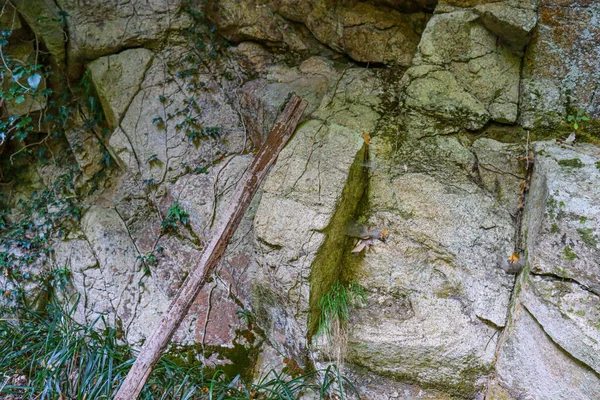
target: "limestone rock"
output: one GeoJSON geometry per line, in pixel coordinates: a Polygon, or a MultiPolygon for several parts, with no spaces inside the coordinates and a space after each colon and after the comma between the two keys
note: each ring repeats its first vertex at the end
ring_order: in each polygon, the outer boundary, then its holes
{"type": "MultiPolygon", "coordinates": [[[[264,190],[255,221],[255,235],[261,246],[260,268],[257,275],[257,285],[260,289],[254,297],[260,317],[280,351],[298,358],[307,349],[306,336],[309,326],[310,301],[314,301],[312,293],[312,285],[328,283],[310,279],[317,268],[330,269],[329,274],[334,274],[335,261],[325,265],[315,266],[318,254],[328,239],[323,232],[326,228],[331,229],[336,207],[354,208],[364,188],[360,184],[360,176],[350,172],[364,153],[362,134],[349,128],[312,119],[301,126],[288,146],[282,151],[274,168],[265,182],[264,190]],[[347,194],[345,186],[352,187],[347,194]]],[[[339,238],[344,239],[340,226],[335,226],[339,238]]],[[[339,252],[338,248],[330,253],[334,258],[339,252]]]]}
{"type": "MultiPolygon", "coordinates": [[[[567,282],[561,282],[560,279],[549,277],[537,277],[532,275],[530,281],[522,292],[521,302],[553,341],[572,356],[596,372],[600,374],[600,360],[596,356],[600,350],[600,331],[599,327],[600,311],[597,306],[600,302],[600,296],[589,291],[575,283],[567,282]]],[[[600,378],[597,379],[600,384],[600,378]]]]}
{"type": "MultiPolygon", "coordinates": [[[[517,116],[517,107],[519,99],[519,85],[520,59],[512,53],[508,47],[499,43],[494,35],[482,26],[476,13],[469,10],[463,10],[434,15],[427,25],[419,44],[419,51],[413,63],[416,69],[409,70],[403,79],[407,98],[406,106],[410,109],[414,109],[425,115],[423,119],[426,125],[437,125],[429,120],[431,116],[445,120],[447,125],[454,126],[458,128],[479,129],[490,119],[503,123],[515,123],[517,116]],[[412,77],[418,77],[416,86],[412,77]]],[[[417,125],[415,130],[421,130],[425,127],[417,125]]]]}
{"type": "Polygon", "coordinates": [[[523,100],[520,122],[525,128],[542,127],[555,127],[567,119],[567,105],[576,110],[583,108],[591,118],[600,118],[600,88],[596,84],[600,79],[600,73],[595,63],[600,57],[600,26],[597,22],[600,18],[600,3],[583,0],[572,1],[551,0],[542,2],[539,9],[540,17],[538,27],[528,48],[524,61],[522,86],[523,100]]]}
{"type": "Polygon", "coordinates": [[[521,145],[501,143],[492,139],[484,138],[480,138],[473,143],[472,149],[477,158],[477,171],[481,179],[481,183],[486,189],[491,194],[511,212],[515,211],[521,183],[525,180],[525,167],[519,164],[517,159],[518,155],[524,153],[521,145]]]}
{"type": "Polygon", "coordinates": [[[503,273],[494,257],[511,252],[513,231],[509,212],[501,207],[498,201],[473,182],[469,172],[475,160],[474,155],[454,138],[436,137],[405,141],[398,151],[385,156],[386,138],[378,138],[371,143],[370,153],[380,154],[381,160],[373,162],[385,163],[392,157],[395,165],[404,163],[404,168],[374,169],[369,182],[369,224],[388,227],[390,236],[386,243],[356,260],[346,257],[346,264],[357,263],[355,275],[369,294],[369,306],[353,311],[349,327],[348,358],[351,363],[363,366],[376,373],[436,387],[457,395],[472,396],[482,388],[487,374],[493,366],[495,337],[497,330],[505,325],[513,278],[503,273]]]}
{"type": "Polygon", "coordinates": [[[65,44],[67,40],[63,22],[64,20],[64,13],[54,0],[38,0],[34,1],[26,0],[15,0],[14,3],[22,16],[29,26],[43,42],[45,46],[52,55],[60,69],[66,66],[66,48],[65,44]]]}
{"type": "Polygon", "coordinates": [[[229,90],[200,67],[196,67],[197,75],[189,83],[184,76],[176,76],[178,71],[169,68],[187,69],[184,59],[187,51],[183,48],[174,46],[153,59],[140,88],[129,105],[118,129],[114,132],[109,141],[110,150],[122,166],[134,174],[141,174],[141,178],[151,185],[163,183],[165,179],[171,179],[196,168],[205,168],[221,155],[242,150],[245,144],[245,134],[241,125],[240,116],[234,108],[235,102],[229,90]],[[218,139],[227,136],[227,141],[218,139]]]}
{"type": "Polygon", "coordinates": [[[65,136],[73,153],[80,170],[82,173],[85,181],[87,181],[103,168],[102,160],[104,149],[93,130],[87,126],[79,114],[73,122],[73,126],[65,131],[65,136]]]}
{"type": "Polygon", "coordinates": [[[547,334],[546,328],[537,321],[535,316],[530,313],[527,308],[518,306],[513,317],[513,325],[504,338],[496,366],[498,377],[504,386],[508,388],[515,398],[533,398],[543,400],[566,399],[593,399],[600,390],[600,380],[596,373],[572,357],[554,342],[552,337],[547,334]]]}
{"type": "MultiPolygon", "coordinates": [[[[117,327],[125,333],[129,343],[137,343],[142,339],[150,334],[153,324],[146,325],[141,331],[137,329],[129,331],[129,327],[136,319],[149,317],[153,313],[155,318],[146,319],[146,323],[150,320],[157,322],[157,310],[150,306],[148,300],[140,304],[140,296],[143,289],[144,273],[139,262],[137,250],[123,221],[115,210],[109,208],[94,206],[84,214],[81,227],[97,261],[92,268],[76,272],[84,275],[86,283],[85,292],[81,295],[93,302],[89,305],[90,311],[96,316],[104,315],[109,326],[117,327]]],[[[152,304],[160,304],[156,297],[152,304]]]]}
{"type": "Polygon", "coordinates": [[[407,119],[409,126],[409,132],[415,132],[421,135],[429,132],[429,126],[433,125],[425,116],[433,117],[438,121],[443,121],[445,129],[462,128],[475,130],[483,127],[490,117],[489,113],[481,102],[461,87],[452,73],[439,67],[423,65],[409,69],[403,79],[408,82],[404,90],[405,106],[411,113],[407,119]]]}
{"type": "Polygon", "coordinates": [[[251,40],[262,42],[268,46],[287,47],[296,51],[309,51],[308,41],[300,28],[291,24],[275,12],[266,2],[259,0],[242,1],[228,0],[211,0],[207,6],[207,17],[219,27],[219,32],[230,41],[238,42],[251,40]]]}
{"type": "Polygon", "coordinates": [[[536,160],[523,228],[526,235],[529,257],[532,273],[547,274],[572,279],[600,296],[600,242],[598,237],[600,230],[600,200],[598,183],[600,178],[599,161],[596,147],[589,145],[577,145],[573,148],[563,148],[551,142],[540,142],[535,144],[536,160]]]}
{"type": "Polygon", "coordinates": [[[349,4],[338,4],[330,0],[315,0],[300,2],[292,0],[281,0],[272,2],[250,1],[213,0],[208,6],[208,17],[218,25],[221,32],[232,41],[257,40],[271,46],[286,46],[295,50],[308,50],[307,40],[298,28],[286,20],[302,22],[320,42],[336,51],[347,54],[356,61],[409,66],[419,40],[418,35],[422,30],[427,19],[424,13],[404,14],[385,7],[378,7],[370,3],[356,2],[349,4]]]}
{"type": "Polygon", "coordinates": [[[239,91],[241,104],[244,116],[245,125],[255,146],[258,147],[266,138],[280,112],[280,108],[293,92],[308,102],[307,110],[304,115],[309,115],[317,109],[329,86],[330,81],[337,73],[332,65],[324,59],[319,57],[310,57],[297,67],[293,68],[281,66],[274,66],[266,69],[264,77],[253,80],[245,84],[239,91]]]}
{"type": "Polygon", "coordinates": [[[78,73],[77,69],[80,63],[96,59],[101,56],[115,53],[123,49],[142,46],[151,42],[159,43],[164,40],[170,32],[185,29],[191,25],[192,19],[183,11],[183,2],[179,0],[136,0],[124,3],[100,1],[96,0],[90,2],[84,7],[78,6],[76,2],[65,0],[58,0],[58,6],[69,15],[66,18],[68,33],[68,56],[71,72],[74,76],[78,73]]]}
{"type": "Polygon", "coordinates": [[[490,3],[479,5],[474,8],[475,12],[481,17],[484,26],[505,42],[509,44],[518,50],[521,50],[527,45],[531,39],[532,32],[536,25],[537,21],[537,4],[531,4],[531,2],[523,1],[513,5],[507,0],[506,2],[490,3]],[[530,3],[530,4],[520,4],[522,3],[530,3]],[[529,5],[529,8],[525,7],[529,5]]]}
{"type": "Polygon", "coordinates": [[[91,74],[91,78],[103,108],[108,123],[111,129],[115,129],[119,124],[131,101],[139,90],[147,69],[152,61],[153,53],[147,49],[139,48],[124,51],[114,55],[99,58],[88,65],[88,68],[91,74]]]}

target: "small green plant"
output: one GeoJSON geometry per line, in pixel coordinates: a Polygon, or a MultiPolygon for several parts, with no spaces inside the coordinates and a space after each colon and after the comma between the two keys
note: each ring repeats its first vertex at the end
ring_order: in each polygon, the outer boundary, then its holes
{"type": "Polygon", "coordinates": [[[319,305],[321,309],[321,315],[319,322],[316,336],[326,335],[327,339],[331,339],[333,335],[333,328],[335,324],[342,325],[346,323],[349,317],[350,308],[354,306],[365,306],[367,302],[366,294],[363,288],[359,284],[354,282],[346,286],[342,284],[339,280],[336,280],[327,293],[324,294],[320,300],[319,305]]]}
{"type": "Polygon", "coordinates": [[[573,129],[576,131],[580,128],[580,124],[583,122],[589,121],[589,118],[586,113],[584,109],[578,109],[576,113],[568,115],[567,120],[567,121],[571,123],[573,129]]]}
{"type": "Polygon", "coordinates": [[[564,250],[563,251],[563,259],[572,262],[577,258],[577,256],[573,250],[568,246],[565,246],[564,250]]]}
{"type": "Polygon", "coordinates": [[[161,224],[161,233],[176,232],[178,227],[178,222],[185,226],[187,226],[189,222],[189,215],[180,205],[177,199],[168,209],[167,214],[161,224]]]}

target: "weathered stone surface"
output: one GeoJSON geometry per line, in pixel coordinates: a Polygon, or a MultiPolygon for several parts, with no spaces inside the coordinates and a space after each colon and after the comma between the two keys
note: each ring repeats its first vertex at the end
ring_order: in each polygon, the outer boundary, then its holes
{"type": "Polygon", "coordinates": [[[189,67],[183,60],[187,52],[185,48],[173,46],[168,50],[153,58],[139,90],[129,105],[120,125],[109,139],[110,149],[122,166],[134,174],[140,173],[141,179],[152,185],[159,184],[199,168],[206,168],[223,155],[242,151],[245,145],[245,134],[234,102],[229,91],[210,73],[196,66],[194,78],[176,77],[177,72],[189,67]]]}
{"type": "Polygon", "coordinates": [[[309,115],[318,108],[332,78],[338,74],[331,63],[320,57],[310,57],[295,68],[276,66],[266,69],[264,78],[258,78],[247,83],[239,90],[240,96],[240,102],[243,108],[245,126],[253,143],[257,146],[263,142],[280,112],[281,105],[289,98],[290,94],[294,93],[309,102],[304,115],[309,115]]]}
{"type": "Polygon", "coordinates": [[[257,262],[259,266],[253,303],[257,314],[273,344],[281,352],[304,364],[310,334],[318,318],[314,316],[320,296],[339,275],[339,263],[344,243],[344,222],[353,214],[365,186],[361,164],[364,159],[364,140],[361,132],[372,132],[379,118],[376,108],[380,101],[381,86],[370,70],[348,69],[343,75],[330,84],[329,92],[322,100],[320,108],[312,114],[318,119],[308,121],[301,125],[292,140],[280,155],[264,186],[264,190],[255,221],[255,233],[259,246],[257,262]]]}
{"type": "Polygon", "coordinates": [[[510,393],[516,398],[531,398],[543,400],[568,399],[593,399],[600,390],[600,380],[597,374],[564,351],[561,347],[557,346],[552,337],[547,334],[546,327],[540,324],[527,308],[518,305],[512,317],[513,321],[512,326],[505,334],[498,357],[496,369],[498,377],[503,386],[508,387],[510,393]]]}
{"type": "Polygon", "coordinates": [[[288,22],[290,20],[303,23],[320,42],[339,52],[347,54],[356,61],[409,66],[419,40],[418,35],[422,30],[427,19],[426,15],[421,13],[403,14],[385,7],[381,8],[369,3],[355,2],[340,4],[330,0],[315,0],[300,2],[292,0],[281,0],[271,2],[249,1],[213,0],[208,7],[208,17],[218,25],[221,32],[232,41],[257,40],[272,46],[285,46],[295,50],[309,50],[308,40],[296,26],[288,22]]]}
{"type": "Polygon", "coordinates": [[[92,128],[88,127],[80,116],[77,113],[75,118],[72,122],[73,126],[65,131],[65,136],[85,181],[87,181],[103,168],[102,160],[104,149],[97,137],[92,128]]]}
{"type": "Polygon", "coordinates": [[[65,44],[67,39],[63,25],[63,16],[61,10],[55,1],[51,0],[41,0],[37,1],[23,0],[15,0],[13,3],[15,4],[23,18],[29,26],[43,42],[45,46],[54,58],[58,66],[62,68],[66,65],[66,48],[65,44]]]}
{"type": "Polygon", "coordinates": [[[291,24],[275,12],[266,2],[259,0],[242,1],[226,0],[211,0],[207,6],[207,17],[218,25],[220,33],[229,40],[236,42],[250,40],[262,42],[268,46],[285,47],[297,51],[308,51],[310,46],[307,39],[300,28],[291,24]]]}
{"type": "Polygon", "coordinates": [[[136,0],[126,3],[96,0],[88,2],[85,7],[78,6],[78,3],[67,0],[58,0],[58,6],[67,13],[66,22],[68,33],[68,58],[71,69],[76,69],[79,64],[106,55],[115,53],[123,49],[142,46],[152,42],[162,42],[170,32],[185,29],[191,25],[192,19],[183,11],[183,2],[179,0],[136,0]]]}
{"type": "Polygon", "coordinates": [[[502,143],[488,138],[480,138],[475,141],[472,146],[472,150],[477,158],[477,167],[480,178],[480,182],[486,190],[508,209],[511,213],[515,211],[521,182],[525,180],[525,169],[519,164],[516,156],[523,153],[523,147],[519,145],[502,143]]]}
{"type": "Polygon", "coordinates": [[[600,73],[597,67],[597,61],[600,57],[600,3],[585,0],[577,1],[545,0],[540,3],[538,27],[528,48],[524,62],[522,85],[523,101],[520,122],[524,127],[554,127],[565,121],[568,113],[574,111],[566,109],[568,104],[573,110],[584,109],[593,118],[600,118],[600,86],[596,85],[600,78],[600,73]]]}
{"type": "Polygon", "coordinates": [[[499,381],[515,398],[558,399],[593,399],[600,388],[600,365],[597,355],[600,350],[599,295],[596,233],[598,220],[598,190],[594,186],[598,178],[597,149],[589,145],[577,145],[573,148],[560,147],[553,142],[538,142],[533,145],[536,157],[523,226],[526,241],[529,266],[521,275],[519,288],[508,326],[501,339],[496,369],[499,381]]]}
{"type": "Polygon", "coordinates": [[[474,8],[475,12],[480,16],[485,27],[497,36],[517,50],[521,50],[528,44],[531,39],[532,32],[537,22],[537,1],[509,1],[479,5],[474,8]]]}
{"type": "Polygon", "coordinates": [[[431,130],[428,126],[436,130],[479,129],[490,119],[503,123],[515,123],[517,116],[520,59],[510,52],[508,47],[498,42],[496,36],[482,26],[476,13],[468,10],[463,10],[434,15],[428,24],[422,36],[418,52],[413,63],[414,67],[409,70],[403,79],[404,93],[409,114],[409,124],[414,123],[414,128],[409,127],[409,131],[431,130]],[[440,128],[440,119],[444,124],[440,128]]]}
{"type": "Polygon", "coordinates": [[[530,266],[533,273],[551,275],[572,279],[600,296],[600,252],[598,235],[600,230],[600,201],[598,184],[600,176],[598,151],[596,147],[589,145],[577,145],[573,148],[563,148],[552,142],[539,142],[533,147],[537,154],[523,229],[526,234],[530,266]]]}
{"type": "Polygon", "coordinates": [[[110,128],[114,130],[119,124],[133,98],[137,94],[144,79],[145,74],[153,58],[153,54],[150,50],[139,48],[124,51],[114,55],[99,58],[88,65],[92,80],[110,128]]]}
{"type": "Polygon", "coordinates": [[[406,166],[395,170],[374,170],[369,183],[369,224],[388,227],[390,236],[385,245],[377,246],[375,251],[366,253],[358,262],[356,275],[369,294],[369,307],[354,311],[349,327],[348,360],[378,373],[443,388],[453,394],[472,395],[483,386],[486,375],[493,368],[494,340],[497,330],[505,325],[513,278],[506,275],[497,267],[495,257],[512,252],[513,228],[510,215],[495,198],[474,183],[470,175],[475,161],[474,155],[454,138],[436,137],[415,142],[405,142],[397,154],[386,152],[386,139],[378,138],[372,142],[371,154],[380,154],[382,164],[391,157],[406,166]]]}
{"type": "MultiPolygon", "coordinates": [[[[307,348],[306,338],[308,330],[309,306],[312,268],[318,253],[326,240],[325,230],[329,227],[337,207],[341,207],[344,200],[356,203],[357,199],[341,199],[345,184],[358,185],[358,181],[347,183],[350,170],[364,150],[361,134],[346,127],[315,120],[311,120],[302,125],[290,143],[281,154],[278,161],[265,183],[264,190],[255,221],[255,234],[260,246],[259,268],[255,304],[270,336],[282,352],[300,358],[307,348]]],[[[321,267],[333,269],[337,266],[325,265],[321,267]]],[[[363,187],[354,188],[362,193],[363,187]]]]}
{"type": "Polygon", "coordinates": [[[77,270],[87,282],[83,296],[90,302],[90,310],[95,316],[103,315],[110,326],[116,327],[123,332],[129,343],[135,344],[150,334],[160,315],[166,308],[166,304],[161,293],[156,290],[152,277],[146,277],[138,258],[139,254],[132,240],[126,225],[114,209],[98,206],[94,206],[83,215],[81,227],[97,261],[92,268],[77,270]],[[145,323],[140,325],[135,329],[129,329],[134,320],[141,320],[145,323]],[[142,297],[144,287],[152,292],[154,298],[142,297]]]}
{"type": "Polygon", "coordinates": [[[403,92],[405,100],[404,104],[408,111],[407,119],[408,131],[422,136],[440,130],[451,132],[463,128],[475,130],[483,127],[490,117],[489,113],[481,102],[461,87],[452,73],[440,67],[427,65],[422,65],[408,70],[402,81],[408,82],[403,92]]]}
{"type": "MultiPolygon", "coordinates": [[[[556,278],[537,277],[532,275],[530,281],[525,287],[521,295],[521,302],[540,325],[553,342],[572,356],[600,375],[600,360],[597,356],[600,351],[600,310],[598,306],[600,302],[600,296],[585,289],[576,283],[564,282],[556,278]]],[[[597,381],[600,383],[600,376],[597,381]]]]}

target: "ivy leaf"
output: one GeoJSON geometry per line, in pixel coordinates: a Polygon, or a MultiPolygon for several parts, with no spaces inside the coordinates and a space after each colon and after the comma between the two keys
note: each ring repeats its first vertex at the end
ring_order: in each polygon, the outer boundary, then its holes
{"type": "Polygon", "coordinates": [[[25,101],[25,97],[22,95],[20,95],[16,97],[14,101],[15,101],[16,104],[19,104],[24,102],[25,101]]]}
{"type": "Polygon", "coordinates": [[[41,75],[36,73],[36,74],[31,75],[27,80],[28,83],[31,88],[35,90],[37,89],[41,81],[41,75]]]}

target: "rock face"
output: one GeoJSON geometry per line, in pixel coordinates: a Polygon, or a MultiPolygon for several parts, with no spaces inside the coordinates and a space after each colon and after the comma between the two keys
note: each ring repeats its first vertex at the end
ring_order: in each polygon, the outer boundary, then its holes
{"type": "Polygon", "coordinates": [[[600,6],[597,2],[585,1],[561,1],[548,0],[540,2],[539,17],[539,24],[527,52],[524,62],[522,85],[523,97],[521,124],[527,128],[538,127],[555,127],[566,119],[568,114],[573,114],[581,108],[594,118],[600,117],[600,100],[597,83],[600,77],[596,66],[596,61],[600,55],[598,45],[600,34],[600,6]]]}
{"type": "MultiPolygon", "coordinates": [[[[384,6],[395,6],[389,2],[379,2],[383,7],[359,1],[341,2],[334,0],[312,0],[304,2],[289,0],[278,0],[270,2],[258,1],[241,2],[226,0],[212,0],[208,6],[208,17],[216,23],[223,34],[231,41],[256,40],[261,41],[273,46],[284,46],[297,51],[309,50],[307,35],[298,27],[288,22],[290,20],[303,24],[318,41],[336,51],[345,53],[355,61],[409,66],[427,18],[423,13],[404,14],[384,6]]],[[[409,9],[420,8],[420,4],[408,5],[409,9]]]]}
{"type": "Polygon", "coordinates": [[[527,235],[529,254],[529,262],[533,273],[544,275],[553,275],[577,281],[596,294],[600,295],[600,251],[598,236],[600,229],[600,201],[597,197],[600,159],[597,148],[593,146],[577,146],[576,149],[562,148],[550,143],[541,142],[534,147],[537,153],[536,173],[532,182],[532,195],[529,202],[530,207],[524,228],[527,235]]]}
{"type": "Polygon", "coordinates": [[[291,142],[283,151],[265,183],[261,201],[254,224],[260,253],[255,300],[260,317],[265,321],[268,334],[283,354],[290,354],[303,364],[308,353],[309,330],[313,330],[320,296],[340,275],[339,264],[345,239],[343,232],[345,223],[354,212],[365,188],[364,174],[361,164],[365,159],[365,145],[361,132],[372,130],[379,114],[370,107],[381,90],[371,73],[357,69],[346,71],[331,84],[330,91],[321,102],[321,107],[313,114],[321,119],[307,121],[299,128],[291,142]],[[362,114],[340,108],[340,96],[353,101],[355,110],[363,110],[362,114]],[[363,118],[339,115],[346,111],[363,118]]]}
{"type": "Polygon", "coordinates": [[[139,90],[144,78],[146,72],[153,58],[153,53],[149,50],[140,48],[136,49],[126,50],[120,53],[110,56],[102,57],[90,63],[88,67],[103,109],[106,115],[107,122],[112,130],[118,127],[130,103],[139,90]]]}
{"type": "Polygon", "coordinates": [[[539,142],[534,147],[537,155],[530,194],[523,226],[527,242],[529,268],[523,275],[512,315],[512,323],[504,334],[499,350],[497,369],[499,379],[514,396],[528,396],[538,399],[592,398],[600,387],[599,366],[597,356],[600,333],[598,322],[598,263],[596,233],[598,229],[596,176],[598,155],[597,148],[587,145],[579,145],[574,148],[562,148],[551,142],[539,142]]]}
{"type": "Polygon", "coordinates": [[[505,123],[514,123],[517,117],[520,59],[513,54],[507,46],[499,42],[495,36],[482,25],[479,16],[471,11],[456,11],[434,15],[424,31],[414,63],[403,78],[405,105],[408,115],[409,130],[426,131],[438,130],[439,120],[444,121],[444,130],[455,131],[466,128],[472,130],[480,129],[490,120],[505,123]],[[452,37],[452,41],[448,42],[448,37],[452,37]]]}
{"type": "MultiPolygon", "coordinates": [[[[49,232],[53,253],[20,272],[33,275],[45,263],[70,269],[72,280],[59,299],[75,307],[75,319],[88,324],[98,319],[117,330],[125,342],[137,348],[146,340],[200,256],[207,239],[236,186],[292,93],[310,102],[303,120],[276,162],[229,245],[211,281],[206,284],[173,339],[174,350],[183,347],[207,366],[246,378],[292,365],[305,372],[340,361],[363,399],[595,399],[600,389],[600,153],[595,136],[584,133],[598,121],[582,121],[575,142],[556,141],[565,132],[548,130],[582,108],[592,120],[598,118],[599,5],[592,1],[526,0],[365,0],[248,0],[91,2],[86,6],[60,1],[15,2],[0,19],[22,43],[5,49],[26,58],[35,50],[23,37],[37,36],[49,67],[75,82],[85,73],[91,79],[85,95],[98,100],[106,120],[93,126],[89,103],[68,118],[64,146],[78,174],[70,190],[81,198],[81,215],[60,238],[49,232]],[[327,311],[322,299],[338,284],[363,290],[367,303],[353,307],[332,340],[320,332],[327,311]],[[354,225],[364,227],[360,236],[348,230],[354,225]],[[503,271],[508,264],[516,274],[503,271]]],[[[17,202],[32,191],[50,187],[65,167],[54,164],[29,166],[35,185],[1,183],[0,192],[17,202]]],[[[51,100],[16,112],[12,104],[1,104],[2,116],[46,112],[51,100]]],[[[0,243],[0,257],[26,250],[0,243]]],[[[16,285],[2,274],[1,289],[16,290],[16,285]]],[[[57,88],[53,75],[40,85],[57,88]]],[[[43,299],[47,292],[36,286],[35,298],[43,299]]]]}

